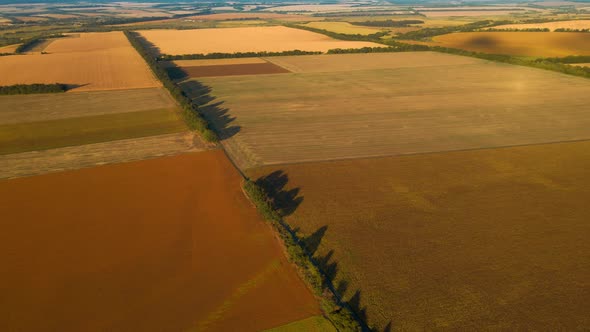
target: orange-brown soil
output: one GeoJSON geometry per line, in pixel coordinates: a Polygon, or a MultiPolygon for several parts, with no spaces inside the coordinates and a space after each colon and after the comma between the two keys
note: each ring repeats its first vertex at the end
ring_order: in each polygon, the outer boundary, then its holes
{"type": "Polygon", "coordinates": [[[218,150],[11,180],[0,181],[0,253],[2,282],[0,286],[0,331],[186,331],[191,330],[226,331],[230,330],[251,331],[272,327],[318,314],[319,308],[313,296],[284,257],[278,242],[240,190],[241,178],[222,151],[218,150]]]}

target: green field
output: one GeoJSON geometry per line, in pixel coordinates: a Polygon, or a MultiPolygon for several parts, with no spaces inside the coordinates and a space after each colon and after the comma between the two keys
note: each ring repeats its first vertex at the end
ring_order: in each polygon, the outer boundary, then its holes
{"type": "Polygon", "coordinates": [[[72,146],[131,138],[143,137],[184,131],[188,129],[173,111],[166,110],[156,110],[100,115],[44,121],[0,125],[0,154],[5,154],[72,146]]]}

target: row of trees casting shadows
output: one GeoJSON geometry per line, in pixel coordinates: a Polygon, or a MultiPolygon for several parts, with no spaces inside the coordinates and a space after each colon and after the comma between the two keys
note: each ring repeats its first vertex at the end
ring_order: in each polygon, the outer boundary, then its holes
{"type": "MultiPolygon", "coordinates": [[[[193,103],[199,106],[198,110],[212,126],[221,140],[231,138],[240,131],[242,127],[232,124],[236,117],[229,114],[229,109],[223,106],[224,102],[218,100],[213,96],[211,87],[194,80],[181,81],[187,77],[183,70],[171,63],[166,70],[171,78],[177,81],[180,87],[193,103]]],[[[281,169],[268,175],[260,177],[255,182],[268,196],[272,200],[272,204],[282,218],[292,215],[304,200],[299,188],[288,189],[288,175],[281,169]]],[[[325,277],[323,286],[332,290],[341,297],[349,291],[349,282],[340,279],[336,285],[335,281],[338,271],[338,263],[333,259],[334,251],[330,250],[324,256],[317,253],[321,243],[329,227],[325,225],[308,236],[302,238],[305,247],[314,264],[319,267],[325,277]]],[[[349,300],[344,303],[350,307],[362,322],[367,322],[366,308],[361,306],[361,290],[356,290],[349,300]]],[[[392,327],[391,321],[383,331],[390,331],[392,327]]],[[[293,231],[298,234],[300,230],[296,227],[293,231]]],[[[364,329],[370,331],[365,324],[364,329]]]]}
{"type": "MultiPolygon", "coordinates": [[[[329,250],[324,256],[318,252],[322,241],[328,230],[328,226],[324,225],[309,235],[300,238],[304,245],[308,254],[312,257],[313,263],[320,268],[325,277],[325,287],[333,290],[342,300],[346,304],[351,308],[362,322],[367,322],[367,309],[361,305],[361,290],[354,291],[353,295],[346,301],[341,297],[349,291],[349,283],[344,280],[340,280],[336,283],[336,277],[339,270],[337,261],[333,259],[334,250],[329,250]]],[[[259,178],[254,182],[266,192],[267,196],[272,200],[272,204],[282,218],[292,215],[302,203],[304,199],[300,192],[300,188],[296,188],[288,189],[289,176],[282,170],[278,170],[259,178]]],[[[389,322],[383,330],[385,332],[391,331],[393,322],[389,322]]],[[[299,227],[292,230],[296,234],[300,233],[299,227]]],[[[370,329],[365,325],[363,330],[370,331],[370,329]]]]}

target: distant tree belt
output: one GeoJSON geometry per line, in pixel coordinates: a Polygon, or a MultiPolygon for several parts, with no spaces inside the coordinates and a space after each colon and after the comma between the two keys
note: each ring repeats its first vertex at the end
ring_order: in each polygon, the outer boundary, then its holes
{"type": "Polygon", "coordinates": [[[552,31],[548,28],[503,28],[497,29],[493,28],[489,28],[484,31],[495,32],[549,32],[552,31]]]}
{"type": "Polygon", "coordinates": [[[259,57],[279,56],[300,55],[307,55],[322,54],[322,52],[315,51],[311,51],[291,50],[292,51],[274,52],[248,52],[226,53],[193,54],[175,55],[162,55],[157,59],[162,61],[181,60],[188,60],[211,59],[236,58],[259,57]]]}
{"type": "Polygon", "coordinates": [[[209,142],[214,142],[218,141],[218,137],[204,118],[199,111],[198,106],[192,102],[191,98],[188,97],[177,84],[175,84],[169,76],[166,70],[159,66],[156,58],[144,47],[144,43],[139,33],[130,31],[124,31],[125,35],[136,50],[144,59],[156,77],[161,81],[163,85],[170,93],[180,106],[181,110],[181,114],[185,122],[190,129],[198,131],[201,135],[203,139],[209,142]]]}
{"type": "Polygon", "coordinates": [[[580,29],[562,28],[557,28],[559,29],[555,29],[554,32],[581,32],[586,33],[590,32],[590,29],[580,29]]]}
{"type": "Polygon", "coordinates": [[[56,83],[54,84],[21,84],[6,86],[0,86],[0,95],[30,94],[53,93],[59,93],[67,91],[67,85],[63,84],[56,83]]]}
{"type": "Polygon", "coordinates": [[[23,43],[16,48],[15,53],[21,53],[30,51],[33,48],[45,40],[51,38],[61,38],[66,36],[62,34],[58,34],[56,35],[50,35],[37,37],[23,41],[23,43]]]}
{"type": "Polygon", "coordinates": [[[590,63],[590,56],[585,55],[587,56],[569,56],[558,58],[560,57],[542,59],[549,62],[558,63],[572,64],[581,63],[590,63]]]}
{"type": "Polygon", "coordinates": [[[458,26],[451,26],[436,28],[426,28],[419,30],[415,31],[411,31],[400,35],[396,38],[401,39],[418,40],[440,35],[456,32],[470,32],[485,28],[501,25],[511,24],[511,21],[500,21],[484,20],[471,23],[467,24],[458,26]]]}
{"type": "Polygon", "coordinates": [[[335,39],[351,41],[360,41],[379,42],[380,38],[388,34],[388,31],[379,32],[372,34],[367,35],[353,34],[344,34],[305,26],[290,24],[285,24],[285,26],[318,33],[326,35],[335,39]]]}
{"type": "Polygon", "coordinates": [[[348,49],[331,49],[327,51],[327,54],[336,54],[359,53],[384,53],[405,52],[428,51],[430,50],[430,47],[424,45],[404,44],[398,43],[398,44],[386,47],[368,47],[348,49]]]}
{"type": "Polygon", "coordinates": [[[422,24],[425,22],[421,20],[400,20],[396,21],[389,19],[391,20],[374,21],[354,22],[350,22],[351,24],[360,26],[383,27],[407,27],[414,24],[422,24]]]}

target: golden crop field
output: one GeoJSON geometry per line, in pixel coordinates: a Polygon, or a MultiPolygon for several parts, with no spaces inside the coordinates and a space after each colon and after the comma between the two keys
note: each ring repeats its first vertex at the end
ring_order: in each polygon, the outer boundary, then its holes
{"type": "Polygon", "coordinates": [[[183,83],[183,88],[194,97],[211,101],[200,109],[221,133],[225,146],[241,168],[296,162],[410,154],[438,151],[474,149],[590,138],[590,120],[586,112],[590,97],[590,85],[586,79],[541,70],[443,54],[442,53],[396,53],[281,57],[279,64],[291,62],[292,67],[312,68],[312,72],[253,76],[211,77],[183,83]],[[309,59],[317,59],[317,69],[309,65],[309,59]],[[431,65],[417,67],[411,59],[418,63],[431,65]],[[321,72],[335,70],[340,64],[343,71],[321,72]],[[356,71],[364,65],[371,69],[356,71]],[[380,63],[383,68],[374,67],[380,63]]]}
{"type": "Polygon", "coordinates": [[[546,32],[468,32],[464,33],[455,33],[432,37],[433,42],[428,44],[447,47],[464,49],[477,52],[526,56],[551,57],[561,57],[569,55],[590,55],[590,34],[586,33],[546,32]]]}
{"type": "Polygon", "coordinates": [[[61,83],[77,86],[71,91],[112,90],[157,87],[162,85],[155,78],[143,60],[131,46],[122,32],[109,32],[107,33],[84,33],[65,38],[59,38],[50,43],[44,51],[50,54],[18,55],[0,57],[0,85],[43,83],[61,83]]]}
{"type": "Polygon", "coordinates": [[[399,331],[484,330],[540,330],[569,331],[590,329],[587,310],[590,305],[590,241],[590,210],[587,205],[590,194],[590,142],[581,142],[528,146],[498,149],[426,154],[421,155],[271,166],[250,170],[247,174],[254,179],[271,174],[281,192],[295,192],[303,200],[285,220],[309,239],[313,249],[318,248],[315,255],[333,279],[336,287],[345,293],[344,298],[362,311],[369,324],[383,330],[388,324],[399,331]],[[283,187],[282,182],[286,177],[287,185],[283,187]]]}
{"type": "Polygon", "coordinates": [[[430,67],[445,65],[466,65],[483,63],[480,60],[468,57],[462,57],[440,53],[426,52],[404,52],[395,54],[389,53],[357,54],[321,55],[295,56],[268,57],[263,59],[285,68],[292,72],[301,73],[338,72],[363,70],[386,69],[430,67]]]}
{"type": "Polygon", "coordinates": [[[0,54],[3,53],[15,53],[17,48],[21,45],[19,44],[15,44],[13,45],[9,45],[1,47],[0,48],[0,54]]]}
{"type": "Polygon", "coordinates": [[[308,31],[280,26],[271,27],[255,27],[212,29],[174,30],[147,30],[139,31],[147,40],[156,46],[161,54],[191,54],[200,53],[205,54],[219,52],[223,53],[246,52],[259,52],[263,51],[276,52],[293,50],[314,51],[324,51],[337,48],[355,48],[379,46],[379,44],[368,42],[346,41],[336,40],[321,34],[308,31]]]}
{"type": "Polygon", "coordinates": [[[549,22],[541,23],[519,24],[512,24],[496,26],[495,25],[494,29],[522,29],[543,28],[547,28],[553,31],[560,28],[571,29],[590,29],[590,20],[572,20],[568,21],[549,22]]]}
{"type": "Polygon", "coordinates": [[[337,33],[348,34],[354,34],[367,35],[374,34],[383,30],[379,28],[372,28],[354,25],[347,22],[310,22],[302,25],[308,27],[325,30],[337,33]]]}
{"type": "Polygon", "coordinates": [[[166,109],[172,112],[177,107],[164,88],[148,88],[146,89],[100,91],[93,91],[74,93],[44,94],[36,95],[32,98],[21,95],[0,96],[0,124],[40,121],[108,114],[146,111],[156,109],[166,109]]]}

